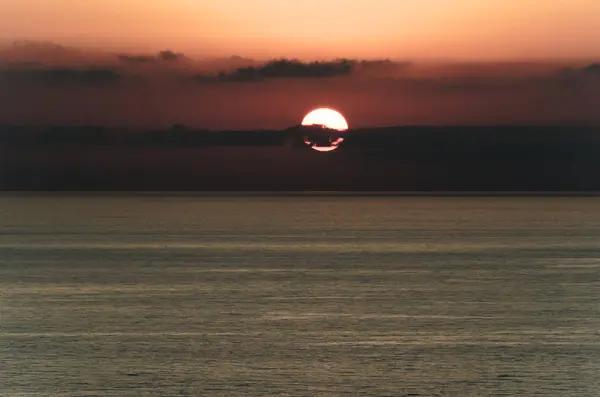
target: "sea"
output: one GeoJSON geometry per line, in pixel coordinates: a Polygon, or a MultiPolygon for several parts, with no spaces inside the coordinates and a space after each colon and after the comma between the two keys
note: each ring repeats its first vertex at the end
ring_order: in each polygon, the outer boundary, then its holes
{"type": "Polygon", "coordinates": [[[380,397],[457,396],[600,396],[600,197],[393,196],[324,194],[272,195],[122,193],[17,193],[0,196],[0,396],[375,396],[380,397]]]}

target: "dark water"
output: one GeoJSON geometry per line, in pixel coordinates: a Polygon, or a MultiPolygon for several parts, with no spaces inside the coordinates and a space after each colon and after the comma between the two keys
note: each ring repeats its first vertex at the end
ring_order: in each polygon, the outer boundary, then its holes
{"type": "Polygon", "coordinates": [[[13,196],[0,198],[0,396],[340,396],[600,396],[600,198],[431,198],[305,197],[13,196]]]}

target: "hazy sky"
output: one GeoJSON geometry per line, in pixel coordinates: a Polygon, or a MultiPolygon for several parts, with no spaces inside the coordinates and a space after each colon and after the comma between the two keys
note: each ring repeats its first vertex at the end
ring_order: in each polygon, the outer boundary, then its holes
{"type": "Polygon", "coordinates": [[[56,41],[61,44],[147,51],[169,48],[195,55],[219,55],[325,57],[348,56],[352,57],[473,58],[588,58],[600,55],[600,0],[239,0],[2,0],[0,4],[0,41],[23,39],[56,41]]]}

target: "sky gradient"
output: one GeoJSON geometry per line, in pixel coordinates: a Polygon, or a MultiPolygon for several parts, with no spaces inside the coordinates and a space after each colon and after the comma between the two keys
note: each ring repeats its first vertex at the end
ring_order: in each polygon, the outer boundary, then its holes
{"type": "Polygon", "coordinates": [[[7,0],[0,3],[0,12],[3,22],[0,26],[0,41],[5,42],[24,39],[53,41],[68,45],[113,49],[148,51],[169,48],[195,55],[219,56],[235,54],[254,57],[296,56],[303,58],[364,57],[471,59],[537,59],[593,58],[599,54],[600,34],[596,34],[600,21],[600,0],[413,0],[306,0],[300,1],[254,0],[7,0]]]}

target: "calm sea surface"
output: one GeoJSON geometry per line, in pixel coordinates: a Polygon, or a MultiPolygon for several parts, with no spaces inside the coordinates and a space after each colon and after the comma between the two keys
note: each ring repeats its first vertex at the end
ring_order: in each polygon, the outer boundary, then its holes
{"type": "Polygon", "coordinates": [[[0,395],[5,396],[467,396],[600,396],[600,198],[270,197],[14,195],[0,198],[0,395]]]}

